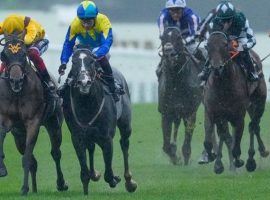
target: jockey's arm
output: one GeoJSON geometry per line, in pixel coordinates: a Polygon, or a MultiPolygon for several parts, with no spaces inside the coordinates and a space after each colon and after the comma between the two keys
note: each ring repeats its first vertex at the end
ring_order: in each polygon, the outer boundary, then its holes
{"type": "Polygon", "coordinates": [[[216,9],[212,9],[214,10],[210,11],[205,19],[203,19],[199,26],[198,31],[197,29],[196,35],[200,37],[204,37],[207,31],[207,28],[210,22],[212,21],[216,14],[216,9]]]}
{"type": "Polygon", "coordinates": [[[157,22],[159,30],[160,38],[162,37],[165,29],[165,14],[163,13],[161,13],[159,17],[157,22]]]}
{"type": "Polygon", "coordinates": [[[200,19],[197,15],[193,14],[191,14],[188,18],[189,29],[189,33],[187,37],[185,38],[185,42],[188,43],[192,42],[195,38],[195,34],[197,29],[198,29],[198,24],[199,26],[200,19]]]}
{"type": "Polygon", "coordinates": [[[60,61],[61,59],[61,64],[67,64],[72,54],[74,45],[75,45],[76,37],[76,35],[71,35],[71,27],[69,27],[67,32],[65,40],[62,51],[60,61]]]}
{"type": "Polygon", "coordinates": [[[24,38],[24,41],[26,45],[31,45],[34,41],[37,36],[38,31],[36,27],[36,26],[33,21],[30,21],[27,27],[26,28],[26,34],[24,38]]]}
{"type": "Polygon", "coordinates": [[[113,42],[113,37],[111,24],[108,18],[104,15],[103,16],[103,17],[98,20],[100,20],[98,23],[98,29],[100,29],[101,35],[101,44],[98,49],[94,52],[93,52],[96,57],[99,58],[103,57],[108,53],[113,42]]]}
{"type": "Polygon", "coordinates": [[[247,40],[246,47],[249,49],[253,48],[256,44],[256,38],[255,38],[253,30],[250,28],[248,20],[246,18],[245,25],[245,29],[244,29],[246,33],[247,40]]]}

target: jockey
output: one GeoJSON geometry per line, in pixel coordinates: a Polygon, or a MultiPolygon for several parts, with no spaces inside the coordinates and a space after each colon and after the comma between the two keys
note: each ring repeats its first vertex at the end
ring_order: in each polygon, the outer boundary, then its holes
{"type": "MultiPolygon", "coordinates": [[[[35,66],[42,80],[47,86],[51,90],[55,89],[54,83],[52,82],[43,60],[41,56],[48,48],[49,41],[45,37],[45,31],[43,27],[39,23],[33,19],[29,17],[15,14],[13,14],[4,19],[4,20],[0,25],[0,35],[5,34],[11,34],[15,33],[19,34],[21,33],[25,33],[24,39],[23,39],[25,44],[28,48],[28,56],[35,66]]],[[[2,60],[2,64],[0,70],[1,74],[5,69],[5,62],[6,61],[2,60]]]]}
{"type": "MultiPolygon", "coordinates": [[[[160,36],[161,40],[166,27],[170,27],[174,26],[179,28],[182,32],[183,41],[189,53],[194,54],[196,50],[197,45],[195,41],[195,34],[197,30],[200,19],[190,8],[186,7],[186,1],[184,0],[167,0],[165,7],[161,12],[159,17],[158,20],[158,24],[160,36]]],[[[157,70],[157,74],[160,73],[161,61],[157,70]]]]}
{"type": "MultiPolygon", "coordinates": [[[[115,92],[115,86],[114,79],[111,66],[106,56],[109,52],[111,46],[113,42],[113,37],[111,24],[107,16],[103,14],[99,13],[98,9],[94,2],[90,1],[82,1],[77,9],[77,16],[72,22],[68,29],[61,56],[61,64],[58,70],[60,75],[64,74],[65,69],[68,62],[73,52],[73,48],[75,44],[76,39],[78,39],[79,44],[87,45],[90,46],[90,49],[105,73],[105,78],[113,97],[116,102],[120,99],[115,92]]],[[[59,90],[65,90],[65,86],[59,90]]]]}
{"type": "MultiPolygon", "coordinates": [[[[235,10],[234,6],[229,2],[226,1],[219,4],[216,9],[211,11],[203,22],[197,34],[199,37],[203,37],[203,35],[206,31],[206,27],[209,23],[210,28],[214,30],[223,30],[227,34],[236,38],[239,44],[238,51],[240,51],[241,57],[245,64],[246,68],[248,72],[248,77],[250,81],[258,81],[258,75],[255,69],[252,59],[250,55],[249,50],[255,46],[256,40],[254,36],[253,31],[250,27],[248,21],[243,13],[235,10]]],[[[203,70],[199,75],[200,79],[205,81],[210,73],[209,66],[209,62],[207,62],[203,70]]]]}

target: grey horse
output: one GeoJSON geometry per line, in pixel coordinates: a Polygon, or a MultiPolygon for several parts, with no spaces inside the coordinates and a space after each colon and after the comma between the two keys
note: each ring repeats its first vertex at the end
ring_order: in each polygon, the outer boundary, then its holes
{"type": "Polygon", "coordinates": [[[89,50],[85,48],[78,48],[74,53],[72,59],[72,68],[69,77],[72,77],[70,84],[65,90],[63,96],[64,103],[63,107],[65,119],[71,134],[72,141],[81,167],[81,178],[84,194],[88,195],[88,187],[90,179],[97,181],[101,175],[94,169],[94,154],[95,144],[98,144],[102,149],[105,165],[105,170],[104,179],[113,189],[121,180],[119,177],[114,175],[112,168],[113,146],[113,139],[116,130],[116,126],[119,128],[121,137],[120,143],[124,159],[124,175],[126,182],[126,190],[133,193],[137,187],[136,183],[132,178],[129,168],[128,156],[129,142],[129,138],[131,134],[131,105],[129,92],[127,84],[122,74],[114,68],[113,73],[114,77],[123,87],[125,94],[120,97],[120,101],[115,103],[105,83],[103,83],[102,75],[96,61],[89,50]],[[86,162],[87,160],[86,151],[89,151],[90,171],[86,162]]]}

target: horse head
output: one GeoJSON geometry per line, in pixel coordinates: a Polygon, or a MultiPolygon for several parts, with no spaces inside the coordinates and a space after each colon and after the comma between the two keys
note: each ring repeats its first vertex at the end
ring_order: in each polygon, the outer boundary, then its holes
{"type": "Polygon", "coordinates": [[[22,90],[25,76],[26,72],[27,58],[27,49],[24,43],[24,42],[19,35],[5,35],[5,38],[2,39],[0,43],[5,47],[1,53],[1,59],[4,63],[6,67],[6,72],[7,76],[6,77],[10,85],[13,92],[18,93],[22,90]]]}
{"type": "Polygon", "coordinates": [[[229,54],[230,46],[230,40],[224,32],[219,31],[215,31],[210,34],[207,44],[207,47],[210,65],[213,70],[215,71],[216,75],[221,75],[223,72],[226,66],[230,63],[231,59],[230,52],[229,54]]]}
{"type": "Polygon", "coordinates": [[[184,50],[184,45],[181,31],[179,28],[175,27],[167,27],[164,32],[161,38],[162,44],[163,55],[165,59],[173,63],[174,64],[178,64],[179,59],[183,54],[185,57],[184,50]]]}
{"type": "Polygon", "coordinates": [[[93,55],[91,51],[87,48],[77,48],[74,53],[72,59],[72,66],[71,73],[73,74],[74,78],[74,86],[77,87],[82,95],[88,95],[91,87],[96,80],[97,78],[97,72],[96,68],[97,64],[96,60],[93,55]]]}

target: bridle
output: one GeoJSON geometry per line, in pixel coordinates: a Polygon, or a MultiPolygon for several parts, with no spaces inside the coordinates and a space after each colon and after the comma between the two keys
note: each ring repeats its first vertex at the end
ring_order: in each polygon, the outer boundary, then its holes
{"type": "MultiPolygon", "coordinates": [[[[231,55],[229,59],[228,59],[220,65],[220,68],[222,68],[226,66],[227,65],[232,62],[233,59],[239,55],[239,51],[235,52],[231,55]]],[[[230,40],[224,32],[220,31],[215,31],[211,33],[209,37],[210,38],[212,37],[210,36],[217,35],[222,35],[226,40],[228,44],[229,47],[229,44],[230,40]]],[[[227,48],[229,48],[228,46],[227,48]]]]}

